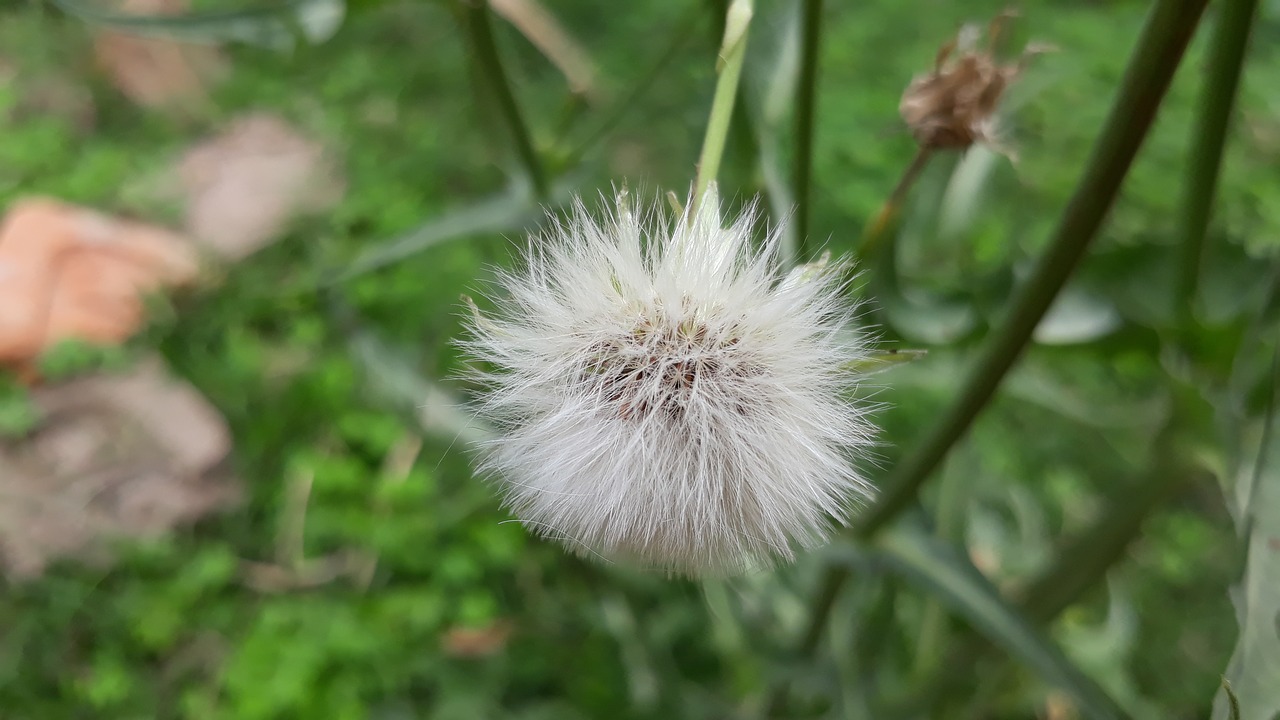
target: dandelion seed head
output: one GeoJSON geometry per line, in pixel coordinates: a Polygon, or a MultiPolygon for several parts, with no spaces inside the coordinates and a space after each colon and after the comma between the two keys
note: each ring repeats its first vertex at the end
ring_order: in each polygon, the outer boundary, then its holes
{"type": "Polygon", "coordinates": [[[483,389],[477,412],[500,430],[482,449],[482,467],[501,487],[507,507],[530,529],[585,554],[686,575],[728,574],[793,559],[798,548],[818,546],[870,490],[855,466],[873,436],[865,408],[853,403],[851,365],[866,357],[866,343],[851,329],[854,307],[847,298],[845,274],[839,266],[782,274],[777,266],[777,232],[753,247],[754,210],[724,228],[713,192],[695,217],[663,221],[658,212],[638,212],[624,195],[611,215],[594,220],[579,202],[569,218],[533,240],[518,269],[498,275],[495,312],[472,317],[466,346],[483,389]]]}

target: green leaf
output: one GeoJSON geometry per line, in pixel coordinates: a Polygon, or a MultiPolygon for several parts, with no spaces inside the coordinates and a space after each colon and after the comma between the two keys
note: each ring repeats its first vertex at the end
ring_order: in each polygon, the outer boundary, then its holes
{"type": "Polygon", "coordinates": [[[1110,334],[1121,326],[1122,319],[1112,303],[1100,296],[1077,288],[1069,287],[1062,292],[1037,326],[1033,334],[1034,341],[1044,345],[1065,345],[1092,342],[1110,334]]]}
{"type": "Polygon", "coordinates": [[[136,34],[168,37],[186,41],[208,43],[239,42],[285,50],[292,49],[300,38],[315,45],[330,39],[341,25],[347,9],[344,0],[287,0],[232,10],[203,11],[176,15],[152,15],[117,12],[91,0],[52,0],[65,12],[88,22],[136,34]]]}
{"type": "Polygon", "coordinates": [[[347,332],[349,350],[354,360],[362,369],[373,392],[387,402],[411,411],[424,431],[440,437],[471,443],[488,439],[493,431],[467,412],[461,399],[432,379],[424,376],[411,366],[410,362],[371,331],[358,328],[347,332]]]}
{"type": "Polygon", "coordinates": [[[889,324],[904,337],[915,342],[939,345],[945,345],[960,340],[975,330],[979,322],[979,316],[972,304],[963,299],[946,297],[922,290],[914,290],[900,295],[883,297],[882,302],[889,324]]]}
{"type": "Polygon", "coordinates": [[[875,542],[896,571],[930,591],[954,613],[967,619],[977,630],[1035,671],[1047,682],[1057,686],[1069,693],[1082,713],[1089,718],[1121,718],[1126,714],[1096,682],[1071,663],[1060,649],[1015,608],[1004,600],[994,586],[952,546],[927,534],[917,526],[896,525],[883,531],[875,542]]]}
{"type": "Polygon", "coordinates": [[[791,216],[795,206],[795,196],[781,150],[786,125],[793,108],[799,71],[800,43],[799,3],[792,3],[760,20],[763,37],[744,68],[747,79],[743,88],[744,103],[753,117],[749,126],[754,132],[758,148],[758,163],[771,217],[777,223],[782,236],[781,253],[784,263],[791,264],[796,260],[798,242],[796,223],[785,221],[791,216]]]}
{"type": "Polygon", "coordinates": [[[962,242],[970,236],[974,225],[983,207],[983,201],[990,185],[990,178],[1002,156],[982,145],[974,145],[965,152],[952,173],[941,199],[938,215],[938,236],[943,242],[952,243],[962,242]]]}
{"type": "Polygon", "coordinates": [[[901,350],[891,349],[886,351],[875,353],[862,360],[849,363],[845,366],[850,372],[864,377],[877,374],[925,357],[929,351],[921,349],[907,349],[901,350]]]}
{"type": "Polygon", "coordinates": [[[437,245],[473,236],[522,229],[537,221],[539,212],[530,192],[517,188],[485,200],[449,211],[396,238],[379,243],[360,254],[337,278],[339,282],[363,275],[393,264],[437,245]]]}
{"type": "Polygon", "coordinates": [[[1241,720],[1272,720],[1280,711],[1280,635],[1280,552],[1275,539],[1280,536],[1280,434],[1276,430],[1276,421],[1280,411],[1276,399],[1280,383],[1274,375],[1280,373],[1280,352],[1279,348],[1273,358],[1272,392],[1265,416],[1246,426],[1242,434],[1255,440],[1245,443],[1252,461],[1239,464],[1234,476],[1234,485],[1225,488],[1239,528],[1245,535],[1247,558],[1242,580],[1233,593],[1240,630],[1239,639],[1226,674],[1231,690],[1220,695],[1215,705],[1214,719],[1237,717],[1241,720]]]}

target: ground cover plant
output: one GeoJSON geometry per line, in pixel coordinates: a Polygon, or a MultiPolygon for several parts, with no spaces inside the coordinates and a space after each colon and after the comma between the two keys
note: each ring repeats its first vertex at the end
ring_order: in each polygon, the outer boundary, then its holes
{"type": "MultiPolygon", "coordinates": [[[[102,212],[127,248],[136,222],[189,240],[199,273],[170,273],[102,330],[118,342],[56,342],[0,373],[0,716],[150,718],[1041,717],[1270,718],[1280,710],[1276,524],[1277,234],[1280,230],[1279,7],[1235,0],[1024,4],[905,2],[457,2],[417,0],[149,3],[0,2],[0,206],[8,218],[34,196],[102,212]],[[574,195],[600,218],[619,192],[688,206],[713,177],[727,218],[758,198],[764,222],[787,222],[779,250],[783,262],[856,261],[854,327],[873,336],[851,400],[874,410],[875,444],[855,468],[875,490],[830,540],[778,566],[694,580],[575,554],[514,521],[469,449],[488,432],[466,408],[484,393],[458,340],[502,302],[494,268],[517,267],[531,235],[569,217],[574,195]],[[105,412],[100,428],[184,426],[191,444],[123,443],[102,483],[86,491],[61,439],[105,412]],[[938,126],[955,109],[912,80],[969,61],[982,77],[1017,68],[1006,89],[969,124],[938,126]]],[[[18,283],[0,272],[0,355],[17,347],[18,283]]],[[[79,311],[56,316],[84,334],[79,311]]]]}

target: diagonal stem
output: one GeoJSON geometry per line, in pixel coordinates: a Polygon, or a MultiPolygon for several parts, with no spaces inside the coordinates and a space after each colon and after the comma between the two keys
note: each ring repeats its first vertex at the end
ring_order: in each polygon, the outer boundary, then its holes
{"type": "Polygon", "coordinates": [[[515,97],[507,74],[502,63],[494,40],[488,0],[464,0],[467,30],[481,70],[497,101],[498,108],[511,134],[518,159],[524,169],[536,197],[544,201],[548,196],[548,183],[544,167],[534,147],[528,128],[515,97]]]}
{"type": "Polygon", "coordinates": [[[801,64],[797,87],[794,168],[793,181],[795,189],[795,214],[797,246],[797,263],[808,262],[807,244],[811,211],[811,195],[815,116],[817,100],[817,81],[823,0],[802,0],[803,17],[801,31],[801,64]]]}
{"type": "Polygon", "coordinates": [[[1200,112],[1195,123],[1182,201],[1180,256],[1175,299],[1185,327],[1191,317],[1198,285],[1200,266],[1204,256],[1206,237],[1211,217],[1231,117],[1243,68],[1251,28],[1258,5],[1258,0],[1226,0],[1215,25],[1201,91],[1200,112]]]}

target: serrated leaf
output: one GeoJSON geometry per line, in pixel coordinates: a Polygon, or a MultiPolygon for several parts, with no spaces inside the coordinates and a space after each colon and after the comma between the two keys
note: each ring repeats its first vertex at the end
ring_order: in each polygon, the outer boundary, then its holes
{"type": "Polygon", "coordinates": [[[1080,670],[1028,619],[1002,598],[994,586],[965,558],[952,546],[927,534],[917,526],[897,525],[881,533],[876,544],[897,571],[905,578],[927,589],[954,613],[963,617],[990,640],[1035,671],[1046,681],[1068,692],[1086,718],[1121,718],[1126,714],[1095,681],[1080,670]]]}

